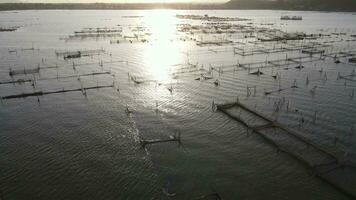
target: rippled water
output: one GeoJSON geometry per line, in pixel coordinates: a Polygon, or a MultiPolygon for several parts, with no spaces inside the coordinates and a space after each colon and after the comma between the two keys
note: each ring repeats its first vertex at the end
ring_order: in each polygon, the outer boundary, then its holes
{"type": "MultiPolygon", "coordinates": [[[[177,19],[175,14],[207,14],[214,16],[247,18],[252,20],[238,23],[245,24],[252,23],[259,28],[270,22],[269,28],[277,28],[287,32],[326,33],[345,33],[351,35],[356,33],[356,16],[349,13],[295,12],[275,11],[191,11],[153,10],[149,11],[36,11],[0,12],[0,27],[21,26],[16,32],[0,32],[0,81],[10,81],[9,70],[31,69],[41,66],[40,74],[15,76],[17,78],[37,78],[35,90],[30,83],[0,85],[0,97],[36,91],[53,91],[86,87],[109,85],[115,82],[115,88],[88,90],[86,97],[80,92],[61,93],[42,96],[3,100],[0,106],[0,189],[3,199],[168,199],[167,192],[177,194],[171,199],[193,199],[215,192],[225,199],[348,199],[342,193],[309,173],[303,166],[287,155],[279,153],[259,136],[247,132],[245,127],[222,114],[211,110],[212,101],[222,103],[235,101],[238,96],[243,103],[299,131],[307,137],[339,155],[347,154],[350,159],[356,160],[356,135],[352,127],[356,122],[356,98],[349,97],[356,81],[337,80],[337,74],[349,75],[356,65],[347,62],[348,58],[341,58],[342,64],[335,64],[332,58],[306,63],[304,69],[299,70],[290,65],[291,69],[275,68],[263,69],[264,75],[258,76],[249,75],[247,70],[214,72],[214,80],[196,81],[199,72],[180,73],[177,78],[171,74],[189,68],[188,62],[202,66],[206,71],[210,66],[221,67],[234,64],[277,59],[287,57],[285,52],[267,55],[239,56],[234,54],[231,46],[209,47],[199,47],[192,41],[177,40],[185,35],[177,31],[177,24],[184,23],[200,24],[205,22],[177,19]],[[144,26],[150,29],[149,42],[110,44],[112,38],[86,38],[66,40],[74,31],[92,27],[115,27],[119,24],[124,27],[144,26]],[[56,56],[55,51],[91,49],[105,49],[105,53],[68,61],[56,56]],[[168,143],[153,145],[144,150],[140,144],[140,139],[164,139],[181,131],[182,144],[168,143]],[[289,87],[296,78],[299,87],[265,96],[263,90],[277,90],[279,83],[270,76],[277,72],[281,74],[281,85],[289,87]],[[274,103],[283,97],[290,102],[291,111],[282,110],[278,115],[272,113],[274,103]],[[279,17],[286,14],[303,16],[303,21],[280,21],[279,17]],[[56,78],[105,71],[116,76],[106,74],[76,78],[56,78]],[[256,86],[256,95],[246,96],[246,86],[256,86]],[[145,83],[136,84],[128,79],[128,73],[145,83]],[[318,86],[315,96],[310,93],[313,86],[318,86]],[[306,120],[302,127],[298,126],[301,116],[306,120]],[[220,86],[216,87],[213,83],[215,79],[220,79],[220,86]],[[316,123],[312,123],[315,110],[318,114],[316,123]],[[304,84],[307,76],[310,80],[309,85],[304,84]],[[131,110],[131,114],[125,113],[127,107],[131,110]],[[334,146],[334,139],[338,137],[338,143],[334,146]],[[122,16],[141,16],[127,18],[122,16]],[[36,50],[25,50],[32,47],[36,50]]],[[[325,40],[336,41],[328,52],[350,51],[355,49],[355,42],[346,42],[346,36],[334,36],[325,40]]],[[[301,52],[289,52],[288,57],[298,56],[301,52]]],[[[252,116],[246,115],[250,123],[257,123],[252,116]]],[[[220,35],[214,37],[220,39],[228,36],[220,35]]],[[[247,43],[247,38],[239,41],[247,43]]]]}

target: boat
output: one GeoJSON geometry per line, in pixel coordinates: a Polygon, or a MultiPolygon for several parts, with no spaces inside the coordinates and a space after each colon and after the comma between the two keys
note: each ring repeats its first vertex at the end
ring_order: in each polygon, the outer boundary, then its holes
{"type": "Polygon", "coordinates": [[[304,67],[304,66],[300,64],[301,65],[299,65],[294,68],[299,69],[303,69],[304,67]]]}
{"type": "Polygon", "coordinates": [[[284,15],[286,16],[281,16],[281,18],[279,19],[284,20],[302,20],[303,19],[302,16],[290,16],[284,15]]]}
{"type": "Polygon", "coordinates": [[[201,74],[200,77],[195,78],[195,80],[206,80],[213,79],[213,77],[208,75],[201,74]]]}
{"type": "Polygon", "coordinates": [[[64,60],[70,59],[81,58],[82,56],[81,52],[80,51],[70,54],[64,56],[64,60]]]}
{"type": "Polygon", "coordinates": [[[214,82],[215,86],[219,86],[220,84],[220,82],[217,78],[214,82]]]}
{"type": "Polygon", "coordinates": [[[257,76],[262,75],[265,74],[261,71],[260,70],[259,68],[257,71],[249,73],[252,75],[259,75],[257,76]]]}
{"type": "Polygon", "coordinates": [[[3,27],[0,27],[0,32],[11,32],[15,31],[20,27],[11,27],[7,28],[3,27]]]}

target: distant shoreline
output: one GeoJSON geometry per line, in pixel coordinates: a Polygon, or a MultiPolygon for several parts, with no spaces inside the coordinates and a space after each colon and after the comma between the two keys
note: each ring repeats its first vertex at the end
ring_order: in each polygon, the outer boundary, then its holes
{"type": "Polygon", "coordinates": [[[42,3],[0,3],[0,11],[25,10],[136,10],[159,9],[166,9],[189,10],[201,10],[208,9],[206,10],[218,9],[222,9],[224,4],[184,4],[180,3],[174,4],[173,3],[167,4],[169,3],[154,4],[150,3],[150,4],[145,3],[135,4],[134,3],[130,4],[120,4],[98,3],[64,3],[60,4],[42,3]]]}
{"type": "Polygon", "coordinates": [[[355,12],[356,10],[352,9],[344,10],[346,9],[315,9],[311,8],[307,9],[289,8],[278,7],[270,6],[240,6],[227,4],[198,4],[176,3],[133,3],[129,4],[97,3],[62,3],[60,4],[54,3],[0,3],[0,11],[30,10],[137,10],[160,9],[190,10],[274,10],[297,11],[311,11],[334,12],[355,12]]]}

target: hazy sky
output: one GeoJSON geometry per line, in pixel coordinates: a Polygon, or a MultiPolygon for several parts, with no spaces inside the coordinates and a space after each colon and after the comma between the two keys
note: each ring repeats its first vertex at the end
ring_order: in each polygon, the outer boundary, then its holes
{"type": "Polygon", "coordinates": [[[223,3],[229,1],[227,0],[0,0],[0,3],[8,3],[25,2],[38,3],[36,2],[45,3],[94,3],[98,2],[111,3],[150,3],[154,2],[167,3],[175,2],[196,3],[223,3]]]}

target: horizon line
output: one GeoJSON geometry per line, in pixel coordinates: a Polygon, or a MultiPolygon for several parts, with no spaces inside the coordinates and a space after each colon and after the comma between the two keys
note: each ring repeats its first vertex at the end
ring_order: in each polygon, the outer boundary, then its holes
{"type": "Polygon", "coordinates": [[[185,4],[189,5],[193,4],[204,5],[218,5],[225,4],[230,1],[227,1],[223,3],[211,2],[213,3],[201,2],[189,2],[191,3],[185,2],[151,2],[145,3],[135,2],[129,3],[131,2],[125,3],[118,3],[100,2],[95,2],[89,3],[91,2],[85,2],[81,3],[79,2],[75,2],[71,3],[71,2],[60,3],[42,2],[11,2],[13,3],[7,2],[0,3],[0,5],[3,4],[109,4],[113,5],[132,4],[171,4],[185,4]]]}

